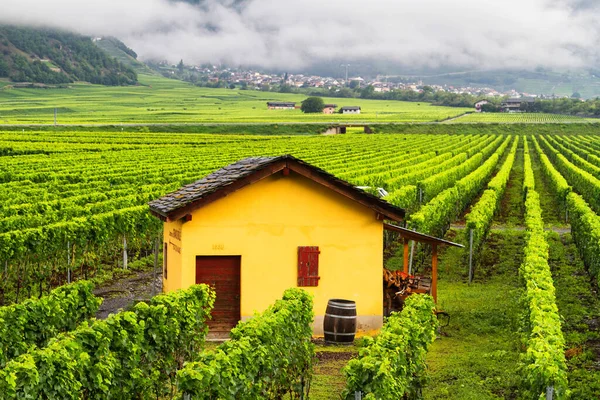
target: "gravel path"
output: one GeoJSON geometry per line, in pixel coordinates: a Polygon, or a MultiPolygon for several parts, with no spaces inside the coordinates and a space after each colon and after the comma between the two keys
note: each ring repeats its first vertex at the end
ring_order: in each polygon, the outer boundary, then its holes
{"type": "Polygon", "coordinates": [[[148,300],[154,295],[162,292],[162,272],[159,268],[156,278],[153,271],[138,272],[126,277],[118,278],[101,286],[97,287],[93,294],[104,299],[96,315],[97,318],[104,319],[110,314],[118,312],[119,310],[126,309],[139,301],[148,300]]]}

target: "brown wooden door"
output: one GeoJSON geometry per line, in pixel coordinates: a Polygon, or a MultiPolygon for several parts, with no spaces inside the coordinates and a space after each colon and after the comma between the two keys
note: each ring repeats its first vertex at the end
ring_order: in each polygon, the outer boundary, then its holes
{"type": "Polygon", "coordinates": [[[216,299],[212,313],[212,319],[208,323],[211,332],[228,332],[237,324],[240,319],[240,274],[241,256],[196,256],[196,284],[203,283],[208,284],[214,288],[216,292],[216,299]]]}

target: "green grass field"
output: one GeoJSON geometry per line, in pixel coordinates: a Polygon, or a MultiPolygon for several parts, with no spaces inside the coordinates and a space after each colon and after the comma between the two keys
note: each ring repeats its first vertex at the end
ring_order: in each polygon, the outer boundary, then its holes
{"type": "Polygon", "coordinates": [[[58,109],[58,124],[176,123],[218,123],[333,122],[429,122],[442,120],[463,114],[471,109],[433,106],[427,103],[333,98],[324,98],[325,102],[345,106],[356,105],[362,108],[361,115],[344,115],[304,114],[299,110],[267,110],[266,101],[294,101],[299,106],[306,95],[241,90],[200,88],[187,83],[156,76],[139,74],[140,85],[131,87],[107,87],[82,83],[77,83],[63,89],[41,89],[0,87],[0,124],[54,124],[54,108],[58,109]]]}

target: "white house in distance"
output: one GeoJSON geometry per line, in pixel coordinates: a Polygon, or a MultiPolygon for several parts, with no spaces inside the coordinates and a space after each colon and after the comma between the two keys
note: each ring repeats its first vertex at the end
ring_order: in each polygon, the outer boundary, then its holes
{"type": "Polygon", "coordinates": [[[489,103],[487,100],[481,100],[474,104],[475,110],[477,112],[482,112],[482,106],[489,103]]]}
{"type": "Polygon", "coordinates": [[[343,106],[345,107],[341,107],[342,114],[360,114],[361,112],[361,107],[357,106],[343,106]]]}

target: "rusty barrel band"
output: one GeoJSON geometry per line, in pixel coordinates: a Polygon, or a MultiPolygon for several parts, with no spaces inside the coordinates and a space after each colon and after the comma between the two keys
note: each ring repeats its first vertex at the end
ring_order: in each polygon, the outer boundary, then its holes
{"type": "Polygon", "coordinates": [[[325,313],[325,316],[333,317],[334,318],[351,319],[356,319],[356,315],[350,316],[335,315],[333,314],[325,313]]]}
{"type": "Polygon", "coordinates": [[[355,334],[354,332],[350,333],[334,332],[324,331],[325,334],[329,334],[335,336],[354,336],[355,334]]]}

